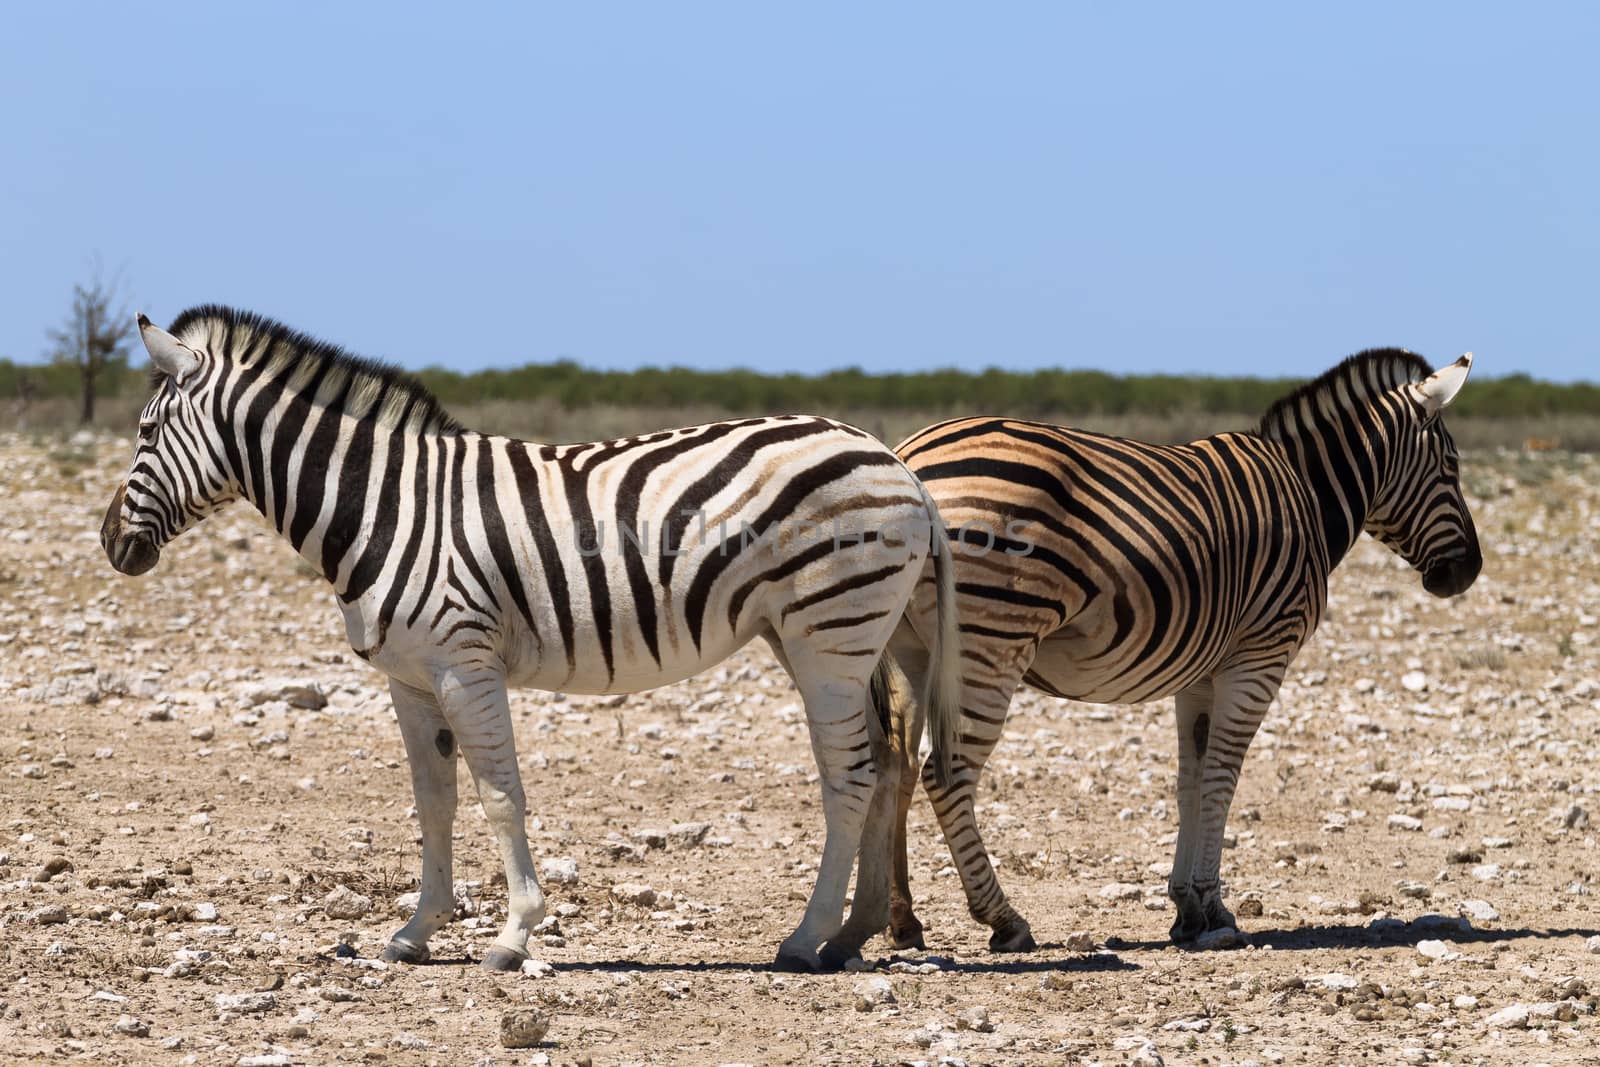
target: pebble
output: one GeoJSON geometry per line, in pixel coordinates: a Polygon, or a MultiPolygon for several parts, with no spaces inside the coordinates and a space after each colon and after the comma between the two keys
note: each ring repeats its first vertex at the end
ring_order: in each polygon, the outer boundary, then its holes
{"type": "Polygon", "coordinates": [[[711,828],[711,824],[707,822],[693,822],[689,823],[676,823],[671,825],[666,832],[668,840],[674,848],[691,848],[699,846],[705,839],[711,828]]]}
{"type": "Polygon", "coordinates": [[[861,1012],[869,1012],[880,1006],[892,1005],[897,1001],[890,981],[880,976],[875,976],[858,981],[853,987],[853,992],[856,998],[855,1009],[861,1012]]]}
{"type": "Polygon", "coordinates": [[[1491,922],[1499,919],[1500,915],[1493,905],[1486,901],[1478,899],[1469,899],[1459,902],[1458,907],[1460,914],[1473,920],[1491,922]]]}
{"type": "Polygon", "coordinates": [[[74,870],[74,866],[70,860],[64,856],[56,855],[47,859],[32,879],[34,883],[47,883],[60,874],[74,870]]]}
{"type": "Polygon", "coordinates": [[[1438,961],[1444,961],[1459,957],[1459,953],[1453,952],[1444,941],[1433,939],[1425,939],[1418,942],[1416,947],[1419,954],[1428,959],[1438,961]]]}
{"type": "Polygon", "coordinates": [[[1483,1022],[1486,1027],[1494,1029],[1519,1029],[1527,1027],[1530,1017],[1530,1009],[1527,1004],[1515,1003],[1504,1008],[1488,1016],[1483,1022]]]}
{"type": "Polygon", "coordinates": [[[525,1006],[505,1011],[500,1017],[500,1043],[504,1048],[518,1049],[535,1048],[542,1042],[551,1025],[550,1015],[538,1007],[525,1006]]]}
{"type": "Polygon", "coordinates": [[[649,906],[657,900],[657,891],[647,884],[639,883],[620,883],[612,886],[610,893],[612,897],[620,901],[641,906],[649,906]]]}
{"type": "Polygon", "coordinates": [[[1341,992],[1354,990],[1359,984],[1358,980],[1351,976],[1336,972],[1331,972],[1310,977],[1305,980],[1306,985],[1313,986],[1330,991],[1341,992]]]}
{"type": "Polygon", "coordinates": [[[980,1006],[972,1006],[957,1013],[956,1018],[956,1026],[958,1030],[969,1030],[979,1033],[990,1033],[994,1031],[995,1025],[989,1018],[987,1008],[980,1006]]]}
{"type": "Polygon", "coordinates": [[[546,858],[540,862],[539,873],[541,880],[549,884],[570,886],[579,883],[579,870],[577,860],[570,857],[546,858]]]}
{"type": "Polygon", "coordinates": [[[373,902],[371,898],[355,891],[341,883],[325,896],[323,903],[324,913],[330,918],[340,920],[352,920],[362,918],[373,910],[373,902]]]}
{"type": "Polygon", "coordinates": [[[1103,886],[1099,891],[1099,896],[1104,899],[1111,900],[1134,900],[1139,899],[1145,894],[1142,885],[1130,883],[1116,882],[1103,886]]]}
{"type": "Polygon", "coordinates": [[[1421,830],[1423,825],[1422,821],[1416,817],[1401,813],[1388,815],[1387,824],[1389,828],[1410,832],[1416,832],[1421,830]]]}
{"type": "Polygon", "coordinates": [[[1130,1067],[1164,1067],[1164,1061],[1153,1042],[1147,1042],[1135,1050],[1129,1061],[1130,1067]]]}
{"type": "Polygon", "coordinates": [[[150,1028],[148,1023],[135,1017],[121,1014],[113,1026],[115,1032],[129,1036],[140,1037],[149,1037],[150,1028]]]}
{"type": "Polygon", "coordinates": [[[1070,933],[1066,938],[1064,947],[1068,951],[1078,953],[1091,953],[1096,951],[1097,944],[1093,936],[1087,931],[1080,930],[1070,933]]]}
{"type": "Polygon", "coordinates": [[[259,1014],[274,1010],[277,1006],[277,997],[275,993],[268,991],[234,994],[217,994],[214,999],[216,1009],[220,1013],[226,1012],[240,1014],[259,1014]]]}
{"type": "Polygon", "coordinates": [[[1401,679],[1401,685],[1408,692],[1417,693],[1425,691],[1429,688],[1429,681],[1425,673],[1419,670],[1413,670],[1405,673],[1401,679]]]}
{"type": "Polygon", "coordinates": [[[1203,951],[1233,949],[1246,945],[1245,937],[1234,927],[1223,927],[1206,931],[1197,938],[1194,943],[1195,948],[1203,951]]]}
{"type": "Polygon", "coordinates": [[[536,978],[550,977],[556,973],[554,967],[546,961],[532,958],[523,961],[520,967],[520,973],[525,976],[536,978]]]}
{"type": "Polygon", "coordinates": [[[236,1062],[236,1067],[291,1067],[293,1062],[291,1056],[286,1053],[268,1053],[242,1056],[236,1062]]]}
{"type": "Polygon", "coordinates": [[[1592,935],[1586,939],[1585,945],[1588,952],[1594,954],[1600,954],[1600,935],[1592,935]]]}

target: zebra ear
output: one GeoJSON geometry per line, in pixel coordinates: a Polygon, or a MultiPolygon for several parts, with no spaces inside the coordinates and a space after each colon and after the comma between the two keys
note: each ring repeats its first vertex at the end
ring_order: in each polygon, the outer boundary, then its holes
{"type": "Polygon", "coordinates": [[[199,358],[192,350],[181,344],[176,337],[156,326],[141,312],[137,317],[141,339],[155,367],[175,380],[180,382],[199,367],[199,358]]]}
{"type": "Polygon", "coordinates": [[[1473,356],[1469,351],[1446,367],[1442,368],[1414,386],[1424,406],[1426,417],[1430,419],[1436,417],[1442,409],[1451,403],[1466,380],[1471,368],[1473,356]]]}

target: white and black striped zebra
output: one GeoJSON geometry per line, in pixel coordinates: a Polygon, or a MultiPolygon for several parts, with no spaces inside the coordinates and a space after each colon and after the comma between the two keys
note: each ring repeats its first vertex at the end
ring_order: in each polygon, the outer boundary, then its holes
{"type": "MultiPolygon", "coordinates": [[[[1424,588],[1439,597],[1460,594],[1474,581],[1482,563],[1476,532],[1460,488],[1457,451],[1440,417],[1469,374],[1470,353],[1436,373],[1414,354],[1390,349],[1361,352],[1273,405],[1254,432],[1222,434],[1176,448],[1005,418],[967,418],[935,425],[908,438],[896,451],[928,486],[957,545],[957,595],[963,643],[964,709],[947,786],[928,773],[924,779],[975,918],[993,928],[993,950],[1027,950],[1034,945],[1030,930],[1000,888],[973,816],[979,774],[1002,732],[1012,694],[1024,683],[1056,696],[1095,702],[1144,702],[1175,694],[1179,749],[1179,830],[1168,890],[1179,913],[1170,933],[1176,941],[1235,924],[1221,900],[1219,870],[1225,822],[1245,753],[1290,663],[1321,620],[1329,573],[1365,529],[1421,571],[1424,588]]],[[[891,938],[901,946],[922,944],[922,928],[912,909],[905,854],[905,816],[916,778],[904,771],[898,813],[891,938]]],[[[912,680],[926,672],[933,602],[925,585],[890,648],[912,680]]],[[[915,717],[902,691],[895,699],[896,715],[915,717]]]]}
{"type": "Polygon", "coordinates": [[[114,567],[130,575],[150,570],[166,542],[232,499],[246,499],[332,584],[355,652],[388,675],[411,769],[423,844],[421,905],[385,949],[388,959],[418,961],[452,910],[451,828],[456,802],[455,755],[465,757],[502,853],[509,889],[509,917],[484,966],[515,968],[545,907],[526,839],[524,798],[507,703],[507,684],[578,693],[629,693],[673,682],[712,666],[755,637],[766,638],[802,693],[822,785],[826,838],[814,892],[799,926],[778,951],[779,967],[838,965],[888,922],[888,876],[858,885],[855,922],[841,930],[844,894],[859,848],[887,854],[896,790],[880,717],[868,714],[868,695],[886,643],[926,563],[938,571],[943,609],[929,697],[949,727],[960,705],[949,544],[926,490],[889,449],[863,432],[820,417],[794,416],[735,420],[602,442],[547,447],[465,430],[415,380],[251,314],[208,305],[182,313],[168,333],[140,317],[141,334],[159,378],[155,394],[142,413],[132,467],[106,513],[101,540],[114,567]]]}

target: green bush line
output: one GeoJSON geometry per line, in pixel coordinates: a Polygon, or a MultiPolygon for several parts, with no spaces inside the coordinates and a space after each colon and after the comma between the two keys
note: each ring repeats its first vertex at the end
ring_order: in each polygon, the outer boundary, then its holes
{"type": "MultiPolygon", "coordinates": [[[[817,375],[764,374],[749,370],[707,371],[676,367],[617,371],[595,370],[566,361],[464,373],[431,366],[416,375],[450,408],[490,402],[548,400],[569,411],[603,406],[629,408],[713,407],[729,411],[806,411],[828,414],[854,411],[1001,412],[1016,415],[1230,413],[1262,411],[1303,379],[1161,375],[1116,375],[1096,370],[980,371],[941,369],[911,373],[870,374],[854,368],[817,375]]],[[[1476,378],[1455,405],[1461,415],[1499,417],[1600,413],[1600,384],[1557,384],[1514,375],[1476,378]]],[[[35,397],[74,396],[78,388],[75,368],[58,364],[22,365],[0,359],[0,398],[16,398],[26,377],[35,397]]],[[[108,374],[103,396],[143,395],[147,379],[143,369],[124,368],[108,374]]]]}

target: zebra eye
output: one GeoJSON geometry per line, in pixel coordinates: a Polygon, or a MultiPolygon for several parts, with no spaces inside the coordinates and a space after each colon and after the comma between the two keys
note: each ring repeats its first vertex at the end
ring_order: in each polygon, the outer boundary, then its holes
{"type": "Polygon", "coordinates": [[[154,438],[158,427],[158,421],[151,419],[149,420],[141,420],[138,427],[138,431],[139,437],[143,440],[149,440],[154,438]]]}

